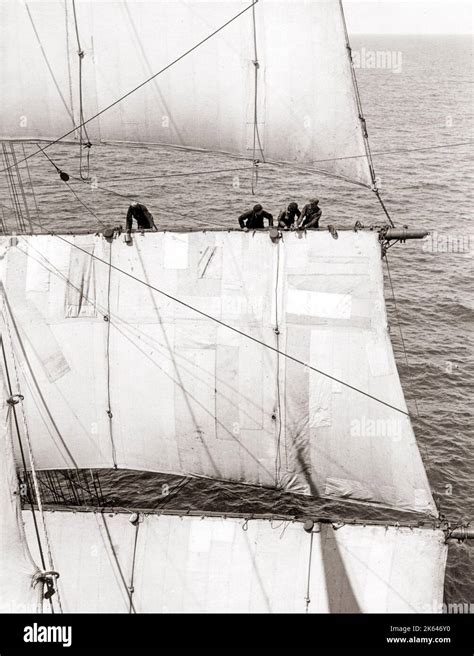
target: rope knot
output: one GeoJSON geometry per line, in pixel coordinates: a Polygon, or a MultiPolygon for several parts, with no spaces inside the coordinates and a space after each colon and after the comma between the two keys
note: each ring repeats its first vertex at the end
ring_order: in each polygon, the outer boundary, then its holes
{"type": "Polygon", "coordinates": [[[113,416],[112,412],[110,408],[109,407],[106,411],[107,416],[108,416],[110,420],[111,418],[112,420],[113,416]]]}
{"type": "Polygon", "coordinates": [[[252,62],[255,68],[258,69],[259,69],[260,65],[258,61],[259,60],[252,60],[252,62]]]}
{"type": "Polygon", "coordinates": [[[15,405],[24,400],[24,396],[20,394],[14,394],[16,395],[11,395],[7,400],[8,404],[13,407],[15,405]]]}
{"type": "Polygon", "coordinates": [[[46,590],[44,593],[44,598],[49,599],[56,593],[55,586],[56,579],[61,575],[56,571],[52,570],[48,570],[46,571],[41,571],[34,575],[33,580],[33,587],[39,582],[46,586],[46,590]]]}
{"type": "Polygon", "coordinates": [[[85,55],[85,54],[83,50],[79,50],[78,53],[79,58],[83,59],[85,55]]]}

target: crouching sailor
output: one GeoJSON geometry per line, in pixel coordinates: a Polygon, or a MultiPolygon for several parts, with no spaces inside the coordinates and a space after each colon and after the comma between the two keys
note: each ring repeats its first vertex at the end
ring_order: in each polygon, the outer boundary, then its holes
{"type": "Polygon", "coordinates": [[[135,219],[139,229],[148,229],[153,228],[156,232],[157,228],[152,215],[149,211],[146,206],[137,202],[133,202],[129,207],[126,219],[126,229],[129,234],[132,229],[133,219],[135,219]]]}
{"type": "Polygon", "coordinates": [[[296,202],[290,202],[286,210],[281,211],[278,217],[278,227],[286,230],[295,228],[295,220],[300,218],[301,213],[296,202]]]}
{"type": "Polygon", "coordinates": [[[309,203],[304,206],[297,224],[298,229],[302,229],[319,228],[319,221],[322,214],[322,210],[319,206],[319,199],[311,199],[309,203]]]}
{"type": "Polygon", "coordinates": [[[269,227],[273,227],[273,215],[263,210],[262,205],[257,204],[250,210],[242,214],[238,219],[240,228],[246,231],[264,228],[264,219],[268,219],[269,227]]]}

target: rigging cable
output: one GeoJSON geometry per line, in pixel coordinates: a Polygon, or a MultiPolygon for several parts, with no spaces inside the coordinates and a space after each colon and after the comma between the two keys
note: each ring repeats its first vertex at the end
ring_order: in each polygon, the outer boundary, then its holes
{"type": "MultiPolygon", "coordinates": [[[[32,196],[36,213],[36,216],[39,222],[40,220],[40,215],[34,187],[30,171],[29,162],[26,160],[25,164],[32,196]]],[[[22,149],[24,158],[26,155],[25,146],[23,141],[22,144],[22,149]]]]}
{"type": "MultiPolygon", "coordinates": [[[[27,2],[24,0],[24,4],[37,41],[41,51],[43,57],[54,84],[67,113],[71,120],[74,127],[74,117],[62,93],[51,66],[43,46],[34,22],[27,2]]],[[[69,133],[70,134],[75,131],[75,128],[69,133]]]]}
{"type": "Polygon", "coordinates": [[[253,123],[253,134],[252,157],[253,164],[252,167],[251,192],[255,195],[255,189],[258,183],[258,165],[260,160],[256,158],[256,153],[257,141],[262,161],[265,162],[265,158],[260,137],[258,123],[258,84],[260,63],[258,59],[257,34],[255,4],[252,7],[252,22],[253,34],[254,56],[252,62],[254,66],[254,100],[253,123]]]}
{"type": "Polygon", "coordinates": [[[35,462],[26,417],[24,406],[21,397],[21,393],[18,370],[13,350],[13,343],[8,318],[5,318],[5,323],[7,330],[15,375],[17,389],[20,396],[20,403],[22,418],[23,430],[26,441],[35,494],[36,501],[41,519],[47,549],[48,559],[49,574],[54,576],[49,577],[49,585],[53,587],[57,595],[58,605],[61,613],[63,612],[59,588],[55,579],[58,575],[55,569],[46,521],[44,514],[42,500],[36,471],[35,462]]]}
{"type": "MultiPolygon", "coordinates": [[[[253,0],[253,2],[209,34],[200,41],[176,58],[156,73],[146,79],[138,85],[89,118],[79,124],[74,126],[71,130],[65,133],[56,139],[47,143],[44,147],[28,155],[25,159],[29,159],[33,157],[77,131],[81,127],[89,123],[103,114],[107,111],[121,102],[143,87],[154,79],[168,70],[174,65],[183,59],[232,23],[253,7],[259,0],[253,0]]],[[[20,160],[20,163],[25,160],[20,160]]]]}
{"type": "MultiPolygon", "coordinates": [[[[37,540],[39,554],[43,570],[46,570],[46,563],[37,521],[36,514],[29,485],[26,485],[26,490],[31,512],[37,540]]],[[[15,429],[18,441],[23,468],[26,477],[27,475],[27,468],[25,455],[15,405],[10,406],[13,416],[15,425],[15,429]]],[[[13,392],[3,338],[3,335],[0,335],[0,341],[2,352],[8,390],[11,398],[13,396],[13,392]]]]}
{"type": "Polygon", "coordinates": [[[70,54],[69,31],[69,21],[68,4],[68,0],[63,0],[64,4],[65,32],[66,43],[67,63],[68,78],[69,88],[69,99],[72,117],[73,126],[75,124],[74,115],[74,103],[73,99],[72,78],[71,67],[70,54]]]}
{"type": "Polygon", "coordinates": [[[312,530],[310,536],[309,559],[308,563],[307,582],[306,590],[305,605],[305,612],[308,613],[309,611],[309,604],[311,603],[310,594],[311,572],[312,556],[313,544],[313,540],[314,534],[312,530]]]}
{"type": "Polygon", "coordinates": [[[279,351],[276,347],[272,346],[249,334],[242,331],[203,311],[198,309],[166,292],[124,270],[89,252],[58,234],[52,231],[46,231],[43,227],[42,229],[46,232],[69,245],[79,250],[100,262],[135,281],[148,287],[159,294],[200,315],[268,349],[278,353],[282,356],[305,367],[310,370],[315,372],[381,404],[409,417],[410,416],[408,412],[372,395],[309,364],[283,351],[279,351]]]}
{"type": "Polygon", "coordinates": [[[130,608],[130,613],[136,613],[136,610],[134,606],[131,592],[127,583],[119,561],[117,553],[114,545],[112,539],[107,523],[104,512],[104,508],[101,509],[101,514],[103,525],[105,529],[110,548],[118,570],[119,575],[129,600],[130,608]]]}
{"type": "Polygon", "coordinates": [[[396,227],[390,216],[381,198],[377,185],[377,180],[375,174],[365,118],[364,114],[353,61],[352,54],[342,1],[343,0],[339,0],[340,12],[345,36],[346,44],[356,101],[362,132],[372,184],[372,188],[382,208],[390,223],[391,227],[396,227]]]}
{"type": "MultiPolygon", "coordinates": [[[[409,367],[409,365],[406,346],[403,334],[402,326],[398,309],[398,306],[396,298],[390,270],[387,252],[385,252],[384,257],[386,264],[388,276],[392,294],[397,321],[399,329],[402,346],[404,354],[404,357],[407,367],[409,367]]],[[[417,402],[417,398],[414,398],[417,416],[419,417],[419,411],[417,402]]]]}
{"type": "Polygon", "coordinates": [[[7,187],[10,195],[10,199],[13,207],[11,208],[14,213],[17,225],[17,229],[20,233],[25,231],[26,227],[24,223],[22,212],[16,187],[13,174],[14,163],[10,165],[10,157],[5,142],[2,142],[3,159],[7,167],[4,171],[7,183],[7,187]]]}
{"type": "Polygon", "coordinates": [[[276,384],[278,411],[278,429],[275,462],[275,487],[278,488],[280,483],[281,463],[281,455],[280,450],[281,446],[282,426],[282,408],[281,399],[280,376],[280,333],[279,326],[278,305],[279,301],[278,294],[280,266],[280,238],[276,245],[277,251],[275,294],[274,300],[275,304],[275,325],[274,330],[276,341],[276,384]]]}
{"type": "Polygon", "coordinates": [[[106,341],[106,353],[107,375],[107,402],[108,406],[106,411],[109,421],[109,433],[112,450],[112,457],[114,465],[114,469],[118,468],[113,432],[113,415],[111,407],[111,381],[110,338],[110,331],[111,327],[110,316],[111,279],[113,265],[112,264],[112,249],[113,239],[110,239],[109,252],[107,296],[107,314],[103,319],[107,322],[106,341]]]}
{"type": "Polygon", "coordinates": [[[72,0],[73,15],[78,51],[78,61],[79,99],[79,149],[80,155],[79,170],[80,178],[83,180],[89,180],[90,172],[90,150],[92,146],[84,120],[83,103],[83,86],[82,65],[85,54],[81,46],[78,22],[77,18],[75,0],[72,0]],[[84,146],[87,150],[87,172],[86,176],[83,176],[83,154],[82,152],[84,146]],[[85,136],[86,141],[84,144],[83,135],[85,136]]]}
{"type": "Polygon", "coordinates": [[[133,605],[134,583],[134,578],[136,558],[136,552],[137,548],[138,536],[140,524],[140,516],[138,515],[135,525],[134,545],[133,548],[132,561],[130,582],[129,589],[129,614],[132,614],[133,605]]]}
{"type": "MultiPolygon", "coordinates": [[[[32,230],[32,227],[30,219],[30,215],[22,178],[15,151],[14,143],[13,140],[10,144],[10,148],[12,160],[14,165],[14,169],[16,176],[17,184],[25,212],[26,218],[30,226],[30,230],[32,230]]],[[[23,217],[23,226],[24,230],[26,229],[26,225],[23,217]]]]}

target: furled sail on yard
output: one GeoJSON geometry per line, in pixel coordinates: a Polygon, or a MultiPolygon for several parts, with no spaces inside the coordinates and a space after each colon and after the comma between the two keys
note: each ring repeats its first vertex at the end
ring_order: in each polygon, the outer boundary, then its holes
{"type": "MultiPolygon", "coordinates": [[[[126,514],[63,511],[46,513],[57,564],[62,574],[58,581],[64,612],[264,612],[400,613],[439,612],[443,597],[443,575],[447,553],[444,534],[441,530],[376,526],[345,526],[336,530],[329,525],[316,525],[311,536],[304,531],[301,523],[277,522],[216,517],[188,517],[147,515],[133,526],[126,514]]],[[[28,538],[33,542],[33,531],[30,513],[24,512],[28,538]]]]}
{"type": "MultiPolygon", "coordinates": [[[[370,187],[372,180],[353,82],[342,13],[338,0],[262,0],[245,12],[250,4],[236,0],[203,1],[112,2],[77,0],[75,4],[80,46],[85,55],[82,62],[84,118],[92,116],[165,67],[241,12],[238,18],[141,89],[88,125],[89,136],[94,139],[159,143],[224,152],[252,159],[285,162],[313,167],[370,187]]],[[[66,2],[14,2],[2,2],[0,12],[2,27],[0,81],[6,92],[2,99],[0,138],[54,138],[71,130],[79,121],[77,91],[78,76],[77,49],[73,16],[66,2]]]]}
{"type": "Polygon", "coordinates": [[[329,232],[288,233],[275,245],[265,233],[211,232],[136,234],[132,245],[98,236],[41,236],[4,238],[3,317],[13,332],[11,350],[18,363],[37,467],[44,469],[117,467],[200,476],[272,487],[309,495],[369,502],[394,508],[437,514],[409,419],[387,331],[378,233],[341,231],[336,241],[329,232]],[[306,362],[330,377],[303,366],[306,362]],[[139,280],[167,293],[161,295],[139,280]]]}

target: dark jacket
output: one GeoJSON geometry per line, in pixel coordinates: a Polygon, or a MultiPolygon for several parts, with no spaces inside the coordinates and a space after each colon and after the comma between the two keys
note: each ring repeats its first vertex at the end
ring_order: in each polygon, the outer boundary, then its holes
{"type": "Polygon", "coordinates": [[[145,229],[155,227],[154,220],[152,215],[147,208],[147,207],[141,204],[135,205],[137,206],[130,205],[127,213],[126,222],[126,229],[131,231],[134,217],[137,222],[138,228],[145,229]]]}
{"type": "Polygon", "coordinates": [[[270,226],[273,226],[273,215],[263,210],[257,216],[253,210],[249,210],[240,216],[238,220],[241,228],[247,227],[249,230],[260,229],[264,229],[264,218],[268,219],[270,226]]]}
{"type": "Polygon", "coordinates": [[[322,210],[320,208],[318,204],[313,208],[310,204],[306,204],[303,208],[298,224],[300,227],[304,227],[319,228],[319,220],[322,214],[322,210]]]}
{"type": "Polygon", "coordinates": [[[281,223],[288,227],[294,225],[296,218],[300,218],[301,214],[300,210],[298,208],[295,210],[288,210],[288,209],[281,211],[278,217],[278,223],[281,223]]]}

